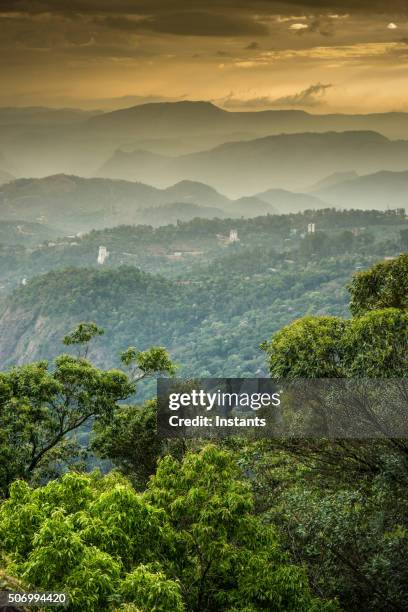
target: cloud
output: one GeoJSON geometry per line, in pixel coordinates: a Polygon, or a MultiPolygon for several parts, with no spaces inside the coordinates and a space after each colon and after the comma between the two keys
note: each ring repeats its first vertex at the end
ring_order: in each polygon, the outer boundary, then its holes
{"type": "Polygon", "coordinates": [[[406,0],[388,0],[385,4],[384,0],[251,0],[250,4],[247,0],[200,0],[195,0],[193,4],[190,0],[175,0],[171,3],[165,0],[1,0],[1,12],[24,12],[32,14],[46,13],[61,14],[82,14],[155,15],[182,11],[191,13],[205,11],[232,15],[233,11],[239,14],[280,14],[285,15],[296,14],[295,10],[306,10],[310,13],[324,13],[341,14],[345,12],[363,13],[367,15],[374,14],[395,14],[407,12],[406,0]]]}
{"type": "Polygon", "coordinates": [[[303,23],[294,23],[289,26],[289,30],[300,31],[310,28],[309,27],[307,24],[303,23]]]}
{"type": "Polygon", "coordinates": [[[388,29],[393,30],[398,29],[398,26],[394,23],[392,22],[387,25],[387,27],[388,29]]]}
{"type": "Polygon", "coordinates": [[[245,16],[230,14],[218,14],[205,11],[176,11],[160,13],[136,18],[122,17],[105,17],[100,20],[109,28],[135,32],[142,31],[177,35],[198,36],[221,36],[230,37],[252,35],[266,35],[269,31],[267,27],[250,16],[245,16]]]}
{"type": "Polygon", "coordinates": [[[262,96],[246,99],[242,99],[234,97],[233,93],[221,100],[214,101],[225,108],[258,109],[265,109],[273,107],[314,107],[319,105],[327,90],[334,85],[328,84],[317,83],[312,85],[305,89],[297,93],[277,98],[273,98],[269,96],[262,96]]]}
{"type": "Polygon", "coordinates": [[[332,16],[328,17],[322,17],[320,16],[313,19],[310,24],[310,29],[309,27],[310,32],[317,32],[324,36],[333,36],[335,32],[335,23],[332,16]]]}
{"type": "Polygon", "coordinates": [[[297,21],[289,26],[289,30],[293,31],[300,35],[307,33],[318,33],[324,36],[334,36],[336,20],[346,18],[339,15],[332,15],[314,16],[304,17],[302,22],[297,19],[297,21]]]}
{"type": "Polygon", "coordinates": [[[260,46],[258,42],[254,41],[250,43],[244,48],[247,50],[256,50],[260,48],[260,46]]]}
{"type": "Polygon", "coordinates": [[[273,104],[275,106],[304,106],[310,107],[318,105],[320,103],[320,99],[324,96],[327,90],[333,86],[332,84],[326,84],[318,83],[309,86],[309,87],[297,93],[276,99],[273,104]]]}

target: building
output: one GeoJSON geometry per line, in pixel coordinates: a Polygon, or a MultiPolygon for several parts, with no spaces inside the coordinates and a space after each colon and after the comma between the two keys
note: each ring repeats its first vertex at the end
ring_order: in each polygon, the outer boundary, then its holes
{"type": "Polygon", "coordinates": [[[105,246],[99,246],[99,250],[98,255],[97,262],[99,265],[103,265],[109,256],[109,252],[105,246]]]}
{"type": "Polygon", "coordinates": [[[232,229],[230,230],[229,239],[229,243],[234,243],[239,241],[238,235],[238,231],[236,229],[232,229]]]}
{"type": "Polygon", "coordinates": [[[307,233],[310,234],[314,234],[315,232],[315,223],[309,223],[307,227],[307,233]]]}

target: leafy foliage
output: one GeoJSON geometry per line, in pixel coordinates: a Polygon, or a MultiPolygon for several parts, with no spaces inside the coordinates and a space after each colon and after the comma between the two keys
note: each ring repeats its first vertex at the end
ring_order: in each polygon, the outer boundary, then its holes
{"type": "MultiPolygon", "coordinates": [[[[243,453],[243,463],[253,476],[257,502],[267,518],[277,525],[291,555],[298,562],[306,563],[314,590],[328,598],[339,593],[341,602],[349,611],[404,610],[408,606],[407,571],[408,532],[406,494],[408,483],[408,446],[404,439],[383,439],[379,440],[295,440],[267,445],[243,453]]],[[[338,376],[368,378],[408,378],[408,315],[407,254],[379,264],[366,272],[357,274],[350,284],[352,319],[304,318],[281,330],[265,347],[268,354],[270,371],[273,376],[300,377],[317,377],[338,376]]]]}
{"type": "Polygon", "coordinates": [[[163,458],[144,495],[136,493],[127,481],[113,473],[108,476],[69,474],[42,487],[32,489],[22,481],[16,481],[11,487],[9,499],[0,506],[0,539],[3,549],[11,558],[7,571],[38,588],[67,591],[71,600],[69,610],[89,610],[112,609],[120,604],[129,603],[144,611],[221,610],[278,610],[287,611],[336,610],[338,604],[317,600],[311,596],[303,570],[291,564],[281,550],[274,530],[262,524],[253,514],[253,501],[249,485],[241,480],[233,455],[209,445],[198,453],[188,453],[181,462],[169,457],[163,458]]]}
{"type": "Polygon", "coordinates": [[[267,352],[271,376],[293,378],[360,377],[377,378],[406,376],[408,369],[408,313],[406,303],[408,292],[406,268],[407,256],[403,255],[389,264],[379,264],[366,273],[357,275],[351,284],[352,309],[360,315],[346,321],[335,317],[305,317],[293,323],[276,334],[270,342],[264,342],[261,346],[267,352]],[[395,307],[396,302],[401,308],[395,307]]]}
{"type": "Polygon", "coordinates": [[[351,301],[350,308],[353,315],[361,315],[368,311],[391,307],[394,308],[408,308],[408,252],[395,259],[379,263],[367,271],[361,272],[355,275],[350,284],[349,288],[351,295],[351,301]]]}
{"type": "MultiPolygon", "coordinates": [[[[27,479],[40,478],[50,472],[54,463],[72,457],[75,451],[71,434],[87,423],[102,421],[106,424],[112,421],[119,403],[135,393],[135,382],[122,370],[100,370],[84,358],[61,354],[52,364],[43,361],[15,368],[0,375],[0,493],[6,496],[9,485],[15,478],[27,479]]],[[[170,373],[175,370],[166,350],[154,347],[146,351],[135,353],[135,359],[143,377],[157,372],[170,373]]],[[[96,335],[101,335],[103,331],[93,323],[80,324],[70,335],[65,337],[65,344],[86,344],[96,335]]]]}

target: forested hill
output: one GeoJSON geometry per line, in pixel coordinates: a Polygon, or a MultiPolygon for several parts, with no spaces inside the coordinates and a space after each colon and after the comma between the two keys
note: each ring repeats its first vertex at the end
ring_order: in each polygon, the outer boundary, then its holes
{"type": "Polygon", "coordinates": [[[105,366],[115,364],[120,351],[132,344],[142,349],[153,344],[167,346],[183,373],[239,376],[251,376],[263,371],[264,359],[257,347],[268,334],[305,314],[347,314],[345,284],[354,271],[368,267],[386,256],[391,257],[406,249],[407,234],[405,216],[393,212],[341,211],[328,210],[281,216],[268,216],[245,220],[197,220],[154,229],[148,226],[125,226],[91,233],[85,236],[48,242],[34,249],[7,245],[0,251],[0,282],[2,286],[0,308],[0,367],[58,355],[61,337],[81,320],[92,320],[107,330],[93,350],[96,362],[105,366]],[[102,244],[110,253],[103,265],[97,263],[98,250],[102,244]],[[230,229],[236,229],[238,241],[230,241],[230,229]],[[312,222],[315,231],[309,234],[308,227],[312,222]]]}
{"type": "Polygon", "coordinates": [[[109,228],[83,235],[47,240],[36,246],[29,243],[35,238],[26,234],[36,231],[40,242],[47,237],[37,231],[38,226],[19,225],[19,231],[13,233],[8,222],[2,233],[0,221],[0,298],[23,281],[52,270],[74,267],[97,267],[98,250],[102,244],[109,250],[109,256],[103,267],[114,268],[123,265],[134,265],[147,272],[164,274],[174,278],[188,273],[187,279],[198,264],[204,264],[226,255],[242,253],[245,249],[273,249],[278,252],[290,252],[301,247],[320,256],[335,256],[352,251],[380,256],[393,255],[398,249],[401,230],[408,226],[404,215],[393,212],[327,209],[287,215],[270,215],[248,219],[197,219],[187,222],[180,222],[157,228],[145,225],[109,228]],[[309,223],[314,223],[315,236],[303,243],[309,223]],[[231,228],[238,231],[238,242],[231,245],[228,241],[231,228]],[[377,245],[391,239],[391,245],[377,245]],[[26,240],[23,247],[22,236],[26,240]]]}
{"type": "Polygon", "coordinates": [[[167,347],[175,361],[180,365],[182,374],[248,376],[262,372],[265,360],[258,346],[267,335],[300,316],[309,313],[347,314],[345,283],[358,264],[366,265],[374,259],[355,254],[328,259],[317,259],[306,264],[304,260],[285,260],[285,255],[257,248],[218,259],[196,270],[194,278],[169,280],[161,276],[148,274],[130,266],[104,270],[75,268],[52,272],[34,279],[16,291],[5,301],[0,319],[0,335],[1,339],[0,366],[5,367],[41,358],[53,357],[62,350],[61,337],[81,320],[93,320],[106,329],[106,334],[95,344],[91,356],[98,363],[105,366],[117,364],[120,351],[130,345],[143,349],[153,344],[167,347]]]}

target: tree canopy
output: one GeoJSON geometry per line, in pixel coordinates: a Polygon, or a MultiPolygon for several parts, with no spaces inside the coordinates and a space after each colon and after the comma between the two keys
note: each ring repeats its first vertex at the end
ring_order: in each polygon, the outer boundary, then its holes
{"type": "Polygon", "coordinates": [[[115,610],[128,603],[145,612],[155,610],[162,612],[193,610],[203,612],[213,610],[289,611],[338,610],[337,604],[316,599],[310,593],[305,572],[291,563],[281,549],[274,529],[263,524],[254,514],[251,486],[243,481],[233,454],[208,445],[198,453],[190,452],[180,461],[168,456],[162,460],[145,493],[138,494],[124,478],[115,473],[102,477],[96,473],[89,475],[70,473],[35,490],[20,479],[13,483],[9,499],[0,506],[0,539],[10,561],[10,571],[26,583],[47,590],[65,591],[70,596],[70,610],[115,610]]]}

